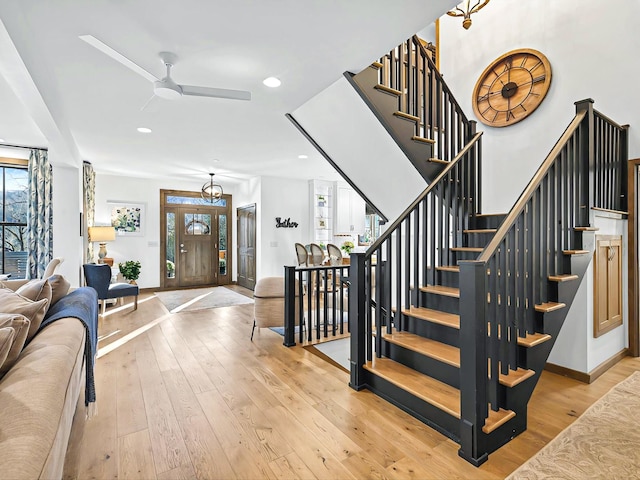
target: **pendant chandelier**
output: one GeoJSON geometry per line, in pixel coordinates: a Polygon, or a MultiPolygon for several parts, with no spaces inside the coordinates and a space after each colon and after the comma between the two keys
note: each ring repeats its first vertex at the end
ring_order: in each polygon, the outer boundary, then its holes
{"type": "Polygon", "coordinates": [[[490,0],[466,0],[461,3],[454,9],[447,12],[447,15],[457,17],[463,17],[463,26],[465,29],[469,29],[472,23],[470,15],[477,12],[489,3],[490,0]]]}
{"type": "Polygon", "coordinates": [[[209,182],[205,183],[202,188],[201,193],[202,199],[210,203],[213,203],[222,197],[224,192],[222,186],[218,184],[213,184],[213,178],[215,174],[210,173],[210,178],[209,182]]]}

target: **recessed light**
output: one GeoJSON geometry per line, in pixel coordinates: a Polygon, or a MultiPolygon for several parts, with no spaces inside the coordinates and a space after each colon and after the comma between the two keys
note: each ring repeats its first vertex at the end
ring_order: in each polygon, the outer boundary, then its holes
{"type": "Polygon", "coordinates": [[[138,132],[143,133],[150,133],[153,131],[149,128],[145,127],[138,127],[137,130],[138,132]]]}
{"type": "Polygon", "coordinates": [[[302,159],[307,159],[308,157],[307,155],[303,154],[297,156],[299,157],[297,158],[302,159]]]}
{"type": "Polygon", "coordinates": [[[273,88],[281,86],[281,82],[278,78],[274,77],[268,77],[263,80],[263,84],[266,86],[273,88]]]}
{"type": "Polygon", "coordinates": [[[220,160],[216,158],[212,160],[212,161],[217,163],[221,161],[220,160]]]}

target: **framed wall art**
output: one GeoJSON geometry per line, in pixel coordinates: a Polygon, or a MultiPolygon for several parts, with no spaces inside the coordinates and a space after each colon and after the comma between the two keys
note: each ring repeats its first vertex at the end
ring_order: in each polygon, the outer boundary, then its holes
{"type": "Polygon", "coordinates": [[[107,201],[110,211],[111,225],[115,228],[117,236],[144,236],[145,220],[145,204],[122,201],[107,201]]]}

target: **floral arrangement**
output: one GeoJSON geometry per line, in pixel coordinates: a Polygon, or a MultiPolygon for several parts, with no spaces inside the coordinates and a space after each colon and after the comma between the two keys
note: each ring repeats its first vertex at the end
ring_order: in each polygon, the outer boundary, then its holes
{"type": "Polygon", "coordinates": [[[340,248],[345,251],[345,252],[348,256],[354,248],[354,243],[350,241],[346,241],[344,242],[343,242],[340,248]]]}

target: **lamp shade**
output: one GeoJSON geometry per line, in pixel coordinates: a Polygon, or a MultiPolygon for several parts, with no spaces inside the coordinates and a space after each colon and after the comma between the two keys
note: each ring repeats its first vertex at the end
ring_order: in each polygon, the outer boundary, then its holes
{"type": "Polygon", "coordinates": [[[107,242],[114,241],[116,236],[115,228],[111,226],[96,226],[88,228],[89,240],[93,242],[107,242]]]}

